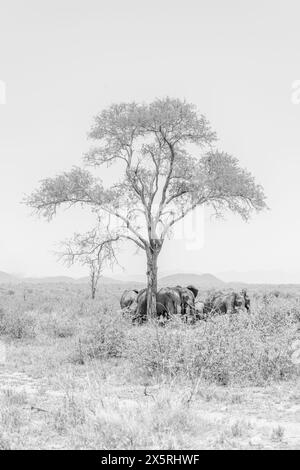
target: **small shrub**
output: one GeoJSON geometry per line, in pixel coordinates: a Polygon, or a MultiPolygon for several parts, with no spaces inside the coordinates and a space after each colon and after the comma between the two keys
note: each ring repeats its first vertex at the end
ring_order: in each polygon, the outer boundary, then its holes
{"type": "Polygon", "coordinates": [[[75,352],[73,359],[76,362],[83,363],[86,358],[98,358],[121,357],[125,346],[125,330],[129,327],[127,323],[120,313],[103,311],[96,316],[89,317],[82,321],[80,326],[78,335],[76,339],[75,352]]]}
{"type": "Polygon", "coordinates": [[[283,427],[279,425],[279,426],[273,429],[271,436],[271,440],[279,442],[281,442],[283,439],[285,431],[283,427]]]}
{"type": "Polygon", "coordinates": [[[40,326],[41,330],[49,336],[60,338],[65,338],[74,336],[76,329],[75,320],[70,314],[69,316],[65,314],[61,316],[58,314],[48,315],[45,319],[40,320],[40,326]]]}
{"type": "Polygon", "coordinates": [[[85,423],[86,419],[84,407],[83,403],[81,403],[73,396],[66,396],[63,405],[57,409],[53,415],[53,424],[55,429],[61,434],[63,434],[69,430],[81,425],[85,423]]]}
{"type": "Polygon", "coordinates": [[[24,414],[23,410],[17,405],[11,405],[9,406],[2,406],[0,414],[0,422],[3,428],[7,429],[11,431],[16,431],[18,432],[25,423],[24,414]]]}
{"type": "Polygon", "coordinates": [[[11,447],[9,441],[1,431],[0,432],[0,450],[11,450],[11,447]]]}
{"type": "Polygon", "coordinates": [[[3,391],[3,401],[6,406],[23,406],[27,404],[28,400],[28,398],[26,392],[17,392],[10,389],[6,389],[4,390],[3,391]]]}
{"type": "Polygon", "coordinates": [[[243,421],[237,421],[231,425],[230,432],[233,438],[241,438],[245,436],[248,433],[249,429],[251,426],[243,421]]]}
{"type": "Polygon", "coordinates": [[[37,319],[33,312],[24,311],[23,306],[20,304],[16,303],[3,313],[1,314],[0,319],[0,330],[1,334],[5,334],[9,336],[14,339],[34,338],[36,334],[37,319]]]}

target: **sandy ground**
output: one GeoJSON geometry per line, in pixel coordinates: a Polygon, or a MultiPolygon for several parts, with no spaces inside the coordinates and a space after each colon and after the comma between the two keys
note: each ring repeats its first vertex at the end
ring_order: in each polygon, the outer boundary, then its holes
{"type": "MultiPolygon", "coordinates": [[[[192,433],[185,437],[184,442],[188,442],[185,448],[198,449],[300,449],[300,390],[299,383],[284,383],[263,388],[231,388],[200,385],[192,392],[181,387],[180,393],[186,400],[188,412],[193,416],[194,424],[192,433]]],[[[68,448],[71,444],[67,436],[56,434],[49,424],[49,420],[65,400],[65,387],[58,384],[50,388],[48,378],[34,378],[23,372],[18,372],[4,365],[0,365],[0,390],[3,396],[22,396],[27,397],[18,404],[26,418],[26,426],[19,433],[18,447],[43,448],[68,448]]],[[[111,374],[101,386],[101,406],[109,413],[116,413],[116,402],[120,413],[123,409],[150,408],[162,395],[172,397],[175,391],[160,385],[141,385],[135,386],[124,383],[118,383],[117,375],[111,374]]],[[[82,393],[78,386],[78,394],[82,393]]],[[[85,380],[83,373],[81,380],[85,380]]]]}

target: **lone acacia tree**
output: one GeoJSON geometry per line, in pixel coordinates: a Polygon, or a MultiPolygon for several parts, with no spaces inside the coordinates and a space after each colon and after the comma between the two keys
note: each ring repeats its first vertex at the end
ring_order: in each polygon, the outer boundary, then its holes
{"type": "Polygon", "coordinates": [[[108,265],[112,267],[117,261],[115,250],[119,237],[117,234],[113,234],[108,231],[108,229],[104,230],[100,227],[98,227],[84,234],[75,233],[72,239],[66,241],[62,244],[63,250],[60,254],[60,258],[69,266],[78,263],[89,268],[90,276],[91,296],[93,300],[95,297],[99,279],[102,274],[104,267],[108,265]]]}
{"type": "Polygon", "coordinates": [[[147,315],[156,312],[157,270],[157,260],[165,239],[172,226],[201,204],[211,206],[217,214],[222,214],[227,208],[247,221],[252,211],[260,211],[266,207],[264,192],[249,172],[240,167],[237,159],[215,148],[216,135],[203,115],[199,115],[193,105],[178,99],[165,98],[156,100],[149,104],[126,103],[114,104],[97,115],[89,136],[96,144],[84,158],[85,165],[95,169],[104,164],[111,165],[119,162],[122,169],[122,176],[119,182],[106,189],[101,180],[93,175],[86,169],[76,167],[71,170],[56,177],[43,180],[39,188],[27,198],[27,204],[33,208],[41,215],[51,220],[59,206],[79,204],[89,206],[100,220],[106,214],[113,220],[119,220],[118,232],[119,238],[130,240],[145,252],[147,261],[147,315]]]}

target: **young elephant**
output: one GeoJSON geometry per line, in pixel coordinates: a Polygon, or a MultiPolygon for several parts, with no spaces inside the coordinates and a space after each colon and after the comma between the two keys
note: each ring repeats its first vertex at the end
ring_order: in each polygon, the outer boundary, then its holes
{"type": "Polygon", "coordinates": [[[205,304],[204,302],[200,300],[196,300],[195,303],[195,317],[197,320],[201,320],[205,319],[204,308],[205,308],[205,304]]]}

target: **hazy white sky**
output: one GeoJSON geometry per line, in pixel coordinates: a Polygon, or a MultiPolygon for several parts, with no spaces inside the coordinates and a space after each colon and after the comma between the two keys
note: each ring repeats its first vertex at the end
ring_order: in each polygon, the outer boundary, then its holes
{"type": "MultiPolygon", "coordinates": [[[[44,2],[33,0],[0,0],[0,79],[6,83],[7,103],[0,106],[0,271],[23,273],[27,275],[85,274],[80,268],[68,269],[58,264],[52,253],[57,242],[77,231],[89,229],[92,218],[82,211],[62,212],[52,223],[29,217],[30,211],[20,203],[24,194],[31,192],[42,178],[53,175],[80,163],[82,154],[90,147],[86,137],[94,115],[113,101],[147,101],[167,95],[186,99],[196,104],[200,112],[206,115],[219,136],[219,147],[239,158],[242,165],[251,170],[265,189],[271,211],[256,216],[247,224],[236,217],[228,216],[225,221],[206,220],[204,247],[194,250],[186,249],[184,242],[168,240],[161,255],[160,266],[162,270],[179,270],[205,272],[263,270],[283,270],[291,273],[300,272],[300,225],[299,210],[300,188],[300,105],[291,103],[292,83],[300,77],[300,4],[296,1],[255,1],[222,0],[151,1],[55,0],[44,2]]],[[[120,255],[121,263],[132,273],[144,271],[143,256],[134,256],[135,248],[127,246],[120,255]]]]}

